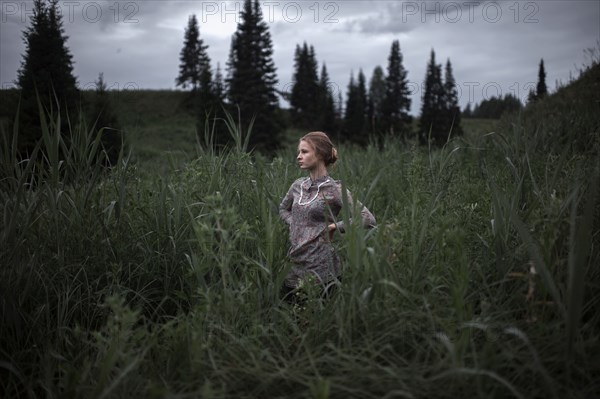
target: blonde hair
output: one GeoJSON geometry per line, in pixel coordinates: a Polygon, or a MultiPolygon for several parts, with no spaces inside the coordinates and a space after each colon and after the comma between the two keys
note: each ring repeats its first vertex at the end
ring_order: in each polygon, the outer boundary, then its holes
{"type": "Polygon", "coordinates": [[[338,159],[337,151],[327,134],[323,132],[319,131],[314,131],[308,133],[301,138],[300,141],[305,141],[309,143],[314,149],[317,156],[324,161],[326,167],[334,164],[338,159]]]}

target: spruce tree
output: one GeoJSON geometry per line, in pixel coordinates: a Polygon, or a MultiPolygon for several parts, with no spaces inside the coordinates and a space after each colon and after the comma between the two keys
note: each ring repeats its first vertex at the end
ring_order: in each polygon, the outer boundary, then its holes
{"type": "Polygon", "coordinates": [[[472,118],[473,116],[473,112],[471,108],[471,103],[468,103],[463,111],[463,115],[462,113],[463,118],[472,118]]]}
{"type": "Polygon", "coordinates": [[[316,57],[313,47],[304,42],[303,46],[296,45],[295,56],[295,69],[293,77],[293,85],[290,98],[292,120],[295,127],[307,130],[315,130],[320,129],[318,123],[320,110],[317,101],[319,94],[319,82],[316,57]]]}
{"type": "Polygon", "coordinates": [[[537,92],[533,89],[530,89],[527,96],[527,104],[530,104],[535,102],[537,98],[536,93],[537,92]]]}
{"type": "Polygon", "coordinates": [[[430,136],[433,144],[442,145],[446,140],[448,136],[448,131],[445,131],[445,99],[444,88],[441,76],[441,65],[435,64],[435,53],[432,48],[430,60],[427,67],[422,100],[421,113],[419,123],[419,139],[422,144],[427,143],[430,136]]]}
{"type": "Polygon", "coordinates": [[[344,105],[343,98],[341,90],[338,90],[337,94],[336,109],[336,123],[337,127],[336,132],[336,141],[340,143],[344,121],[344,105]]]}
{"type": "Polygon", "coordinates": [[[177,86],[181,86],[185,89],[189,86],[192,88],[189,96],[186,100],[186,106],[192,109],[197,117],[197,129],[199,133],[203,133],[207,124],[212,125],[214,118],[220,107],[214,93],[214,89],[212,79],[211,62],[207,52],[208,47],[200,37],[200,32],[196,16],[193,14],[189,17],[184,36],[184,44],[180,54],[180,70],[176,82],[177,86]]]}
{"type": "Polygon", "coordinates": [[[344,130],[343,135],[345,140],[361,145],[366,145],[368,141],[368,136],[366,132],[367,122],[367,99],[365,78],[362,70],[359,70],[358,79],[356,83],[352,74],[349,83],[344,122],[344,130]]]}
{"type": "Polygon", "coordinates": [[[373,71],[369,84],[368,99],[368,121],[370,134],[375,135],[382,133],[383,104],[386,94],[386,78],[383,70],[380,66],[376,66],[373,71]]]}
{"type": "Polygon", "coordinates": [[[73,119],[78,97],[77,81],[73,74],[73,67],[72,56],[66,44],[68,38],[64,33],[62,19],[57,0],[34,0],[33,7],[33,14],[30,19],[31,24],[23,33],[26,48],[18,75],[18,85],[21,90],[21,115],[20,123],[21,131],[19,139],[20,147],[23,152],[29,152],[41,136],[40,118],[37,100],[38,95],[44,108],[57,116],[57,107],[60,108],[63,134],[68,133],[68,117],[73,119]]]}
{"type": "Polygon", "coordinates": [[[107,87],[103,77],[103,73],[100,73],[97,81],[95,82],[96,86],[92,113],[91,118],[96,131],[103,129],[101,140],[101,144],[106,155],[105,160],[105,166],[112,166],[116,165],[122,144],[121,127],[113,107],[107,87]]]}
{"type": "Polygon", "coordinates": [[[350,141],[354,135],[354,130],[355,125],[354,120],[356,107],[357,97],[357,86],[354,78],[354,74],[355,73],[351,72],[350,79],[347,87],[346,98],[346,103],[344,108],[342,134],[344,141],[350,141]]]}
{"type": "Polygon", "coordinates": [[[318,102],[317,100],[319,118],[318,119],[319,130],[323,130],[329,134],[332,134],[337,131],[336,111],[335,102],[330,86],[330,82],[328,72],[325,64],[323,64],[319,81],[318,102]]]}
{"type": "Polygon", "coordinates": [[[383,112],[383,127],[385,132],[394,135],[402,133],[408,135],[410,131],[410,126],[413,118],[409,115],[411,101],[407,78],[407,73],[402,64],[402,55],[400,49],[400,45],[398,40],[394,40],[391,47],[390,54],[388,58],[388,67],[386,81],[386,95],[382,106],[383,112]]]}
{"type": "Polygon", "coordinates": [[[201,125],[199,119],[198,133],[202,142],[205,131],[208,127],[210,133],[213,135],[213,143],[219,149],[231,145],[233,141],[231,136],[224,121],[226,118],[223,111],[226,106],[226,89],[221,70],[220,63],[217,63],[216,71],[212,80],[212,96],[211,100],[212,107],[208,116],[209,120],[203,120],[209,124],[201,125]]]}
{"type": "Polygon", "coordinates": [[[226,89],[224,81],[221,70],[220,63],[217,63],[217,66],[213,82],[213,91],[215,99],[218,105],[225,103],[226,89]]]}
{"type": "Polygon", "coordinates": [[[200,84],[202,71],[203,67],[206,66],[207,57],[206,53],[207,47],[200,38],[200,34],[196,16],[193,14],[188,19],[188,24],[185,30],[184,37],[184,44],[180,54],[180,61],[179,74],[176,80],[176,85],[186,89],[190,85],[194,93],[200,84]]]}
{"type": "Polygon", "coordinates": [[[262,13],[258,0],[245,0],[243,8],[240,14],[240,21],[232,38],[228,64],[228,76],[226,80],[228,87],[228,99],[232,107],[231,111],[236,115],[239,107],[241,118],[242,128],[247,130],[253,117],[255,118],[249,143],[250,147],[270,153],[278,148],[280,141],[281,122],[277,112],[279,107],[275,89],[277,82],[275,65],[272,58],[273,52],[273,47],[267,24],[263,19],[262,13]]]}
{"type": "Polygon", "coordinates": [[[445,126],[442,127],[442,130],[446,130],[455,136],[463,133],[461,125],[461,114],[458,99],[458,94],[450,60],[448,59],[445,67],[444,84],[445,108],[445,126]]]}
{"type": "Polygon", "coordinates": [[[544,62],[542,58],[539,65],[538,79],[535,96],[537,100],[541,99],[547,96],[548,92],[545,80],[546,78],[546,74],[544,66],[544,62]]]}

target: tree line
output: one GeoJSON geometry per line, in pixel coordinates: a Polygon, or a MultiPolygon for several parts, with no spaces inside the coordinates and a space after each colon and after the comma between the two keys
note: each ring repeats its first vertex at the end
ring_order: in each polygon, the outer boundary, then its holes
{"type": "MultiPolygon", "coordinates": [[[[200,135],[207,134],[218,147],[230,143],[229,133],[224,123],[225,111],[234,116],[244,132],[251,128],[250,147],[265,153],[272,153],[279,147],[285,128],[326,131],[339,141],[363,145],[390,136],[417,140],[421,143],[444,144],[449,136],[462,134],[461,115],[451,61],[447,59],[442,75],[442,65],[437,63],[433,48],[427,67],[418,124],[414,124],[410,112],[411,102],[406,70],[403,65],[403,57],[398,39],[392,42],[385,71],[381,66],[375,67],[368,82],[362,69],[351,73],[344,102],[340,92],[335,97],[325,62],[319,64],[314,47],[305,42],[295,47],[293,82],[290,91],[284,92],[277,89],[278,81],[273,56],[273,43],[258,0],[245,0],[235,32],[232,36],[229,54],[224,73],[219,63],[214,70],[195,15],[189,17],[180,54],[179,73],[175,80],[177,86],[189,91],[185,105],[197,115],[197,129],[200,135]],[[279,104],[279,96],[290,102],[289,110],[282,109],[279,104]]],[[[35,92],[39,95],[46,109],[51,109],[57,99],[63,122],[68,120],[68,111],[74,116],[79,98],[76,79],[73,75],[72,58],[67,45],[57,0],[35,0],[31,25],[24,33],[26,48],[18,78],[22,98],[23,142],[30,146],[39,136],[39,114],[35,92]]],[[[118,129],[118,122],[107,98],[105,85],[101,73],[97,85],[95,105],[89,108],[101,115],[90,116],[90,124],[118,129]]],[[[113,155],[121,140],[120,137],[106,133],[102,141],[113,155]]]]}
{"type": "MultiPolygon", "coordinates": [[[[461,114],[465,118],[499,119],[505,113],[519,112],[524,106],[518,97],[508,92],[504,97],[500,96],[492,96],[491,98],[483,100],[472,108],[469,102],[461,114]]],[[[543,99],[548,96],[548,89],[545,81],[546,75],[543,58],[539,63],[538,81],[535,89],[531,89],[528,94],[527,100],[527,104],[531,104],[543,99]]]]}
{"type": "MultiPolygon", "coordinates": [[[[211,64],[201,37],[196,15],[190,15],[185,31],[183,47],[180,54],[180,71],[175,83],[183,88],[191,87],[192,103],[197,104],[200,131],[207,122],[206,116],[211,114],[214,120],[218,120],[221,109],[241,110],[242,125],[249,126],[251,118],[255,118],[251,146],[268,151],[277,148],[283,128],[288,127],[305,130],[323,130],[342,141],[364,146],[371,140],[377,140],[389,135],[410,139],[416,136],[423,142],[444,143],[450,133],[461,134],[460,111],[456,86],[450,61],[447,61],[443,81],[440,65],[436,64],[433,49],[425,80],[425,88],[417,132],[414,132],[410,110],[411,102],[406,70],[403,65],[403,57],[398,39],[392,42],[386,71],[380,66],[376,67],[368,83],[361,68],[355,76],[352,71],[343,105],[340,92],[335,99],[325,61],[319,66],[314,46],[305,43],[295,45],[293,82],[289,93],[277,90],[276,70],[272,58],[272,41],[257,0],[246,0],[235,32],[231,41],[231,48],[227,65],[227,77],[222,82],[216,73],[211,84],[211,64]],[[290,103],[287,119],[279,108],[278,95],[290,103]]],[[[225,138],[226,134],[216,129],[218,136],[225,138]]]]}

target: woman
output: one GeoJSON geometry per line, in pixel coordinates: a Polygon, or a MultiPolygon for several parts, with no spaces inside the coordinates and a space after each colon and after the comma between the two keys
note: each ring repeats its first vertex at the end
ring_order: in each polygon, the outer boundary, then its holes
{"type": "MultiPolygon", "coordinates": [[[[341,262],[331,242],[335,230],[344,233],[344,223],[339,216],[342,205],[342,192],[341,183],[332,179],[328,174],[327,168],[337,161],[337,152],[328,136],[322,132],[310,132],[299,140],[297,161],[300,168],[309,172],[309,176],[294,181],[278,208],[281,219],[288,225],[291,245],[287,255],[293,264],[284,282],[284,296],[305,282],[312,279],[324,288],[339,277],[341,272],[341,262]]],[[[362,223],[366,228],[374,227],[376,223],[375,218],[368,209],[360,203],[362,223]]],[[[352,197],[347,190],[348,203],[352,205],[352,197]]]]}

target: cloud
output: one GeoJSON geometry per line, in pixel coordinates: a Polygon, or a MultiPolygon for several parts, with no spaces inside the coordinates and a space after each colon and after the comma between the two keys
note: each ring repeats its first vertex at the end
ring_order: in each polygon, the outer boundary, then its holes
{"type": "MultiPolygon", "coordinates": [[[[274,45],[274,56],[280,85],[292,83],[294,47],[304,41],[314,46],[319,64],[326,63],[330,77],[340,93],[345,94],[351,71],[356,75],[361,67],[368,80],[377,64],[385,69],[392,40],[399,39],[405,67],[411,84],[422,85],[430,50],[435,49],[438,62],[452,61],[455,77],[462,89],[461,105],[465,106],[472,90],[474,102],[485,97],[485,89],[500,86],[503,93],[518,91],[521,97],[526,96],[523,86],[537,78],[537,67],[541,57],[545,60],[549,88],[557,80],[565,81],[585,60],[584,49],[595,46],[600,34],[600,2],[594,1],[408,1],[362,0],[340,1],[276,1],[262,0],[263,15],[269,27],[274,45]]],[[[229,51],[230,39],[236,28],[242,1],[171,1],[59,0],[63,10],[64,26],[78,79],[81,84],[94,81],[100,72],[104,72],[107,82],[117,88],[134,81],[140,88],[174,88],[185,29],[190,14],[197,14],[201,37],[209,46],[208,53],[214,65],[219,61],[224,73],[229,51]]],[[[5,85],[14,81],[25,49],[21,33],[28,25],[32,2],[2,1],[0,28],[0,79],[5,85]]],[[[421,92],[414,92],[412,114],[419,114],[421,92]]]]}

